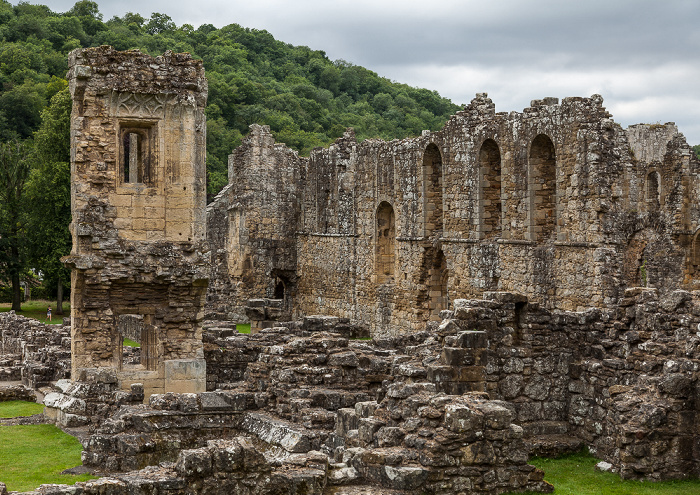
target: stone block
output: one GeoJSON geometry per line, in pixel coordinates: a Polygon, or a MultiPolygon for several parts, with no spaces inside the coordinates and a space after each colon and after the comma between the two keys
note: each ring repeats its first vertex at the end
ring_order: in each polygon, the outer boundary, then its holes
{"type": "Polygon", "coordinates": [[[206,361],[203,359],[178,359],[176,360],[168,360],[164,362],[165,376],[165,390],[181,393],[198,393],[206,391],[206,361]]]}

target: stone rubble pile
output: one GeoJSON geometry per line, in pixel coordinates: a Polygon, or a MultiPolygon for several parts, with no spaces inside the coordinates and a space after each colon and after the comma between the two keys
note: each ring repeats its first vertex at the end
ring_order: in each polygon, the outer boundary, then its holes
{"type": "MultiPolygon", "coordinates": [[[[108,370],[96,370],[57,384],[64,390],[46,397],[49,415],[61,424],[94,424],[84,454],[84,465],[116,476],[126,485],[161,471],[181,483],[205,486],[172,467],[186,461],[195,466],[195,451],[212,460],[217,442],[247,442],[259,451],[272,478],[290,476],[312,493],[388,491],[439,493],[497,493],[522,490],[548,491],[541,472],[526,463],[531,454],[555,455],[587,446],[625,479],[672,479],[698,475],[699,466],[696,460],[697,380],[700,363],[697,329],[700,322],[700,292],[677,291],[663,296],[653,289],[629,289],[616,308],[581,312],[549,311],[514,293],[487,292],[482,300],[458,300],[422,333],[358,341],[333,331],[345,321],[313,318],[314,323],[291,322],[250,335],[237,334],[228,326],[209,327],[204,337],[209,392],[197,394],[154,394],[144,406],[142,390],[118,391],[116,376],[108,370]]],[[[215,472],[205,459],[204,472],[215,472]]]]}

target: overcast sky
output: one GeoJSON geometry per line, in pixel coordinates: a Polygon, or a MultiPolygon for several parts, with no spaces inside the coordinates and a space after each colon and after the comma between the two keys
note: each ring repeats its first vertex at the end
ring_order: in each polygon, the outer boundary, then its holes
{"type": "MultiPolygon", "coordinates": [[[[431,0],[343,0],[198,0],[97,0],[105,20],[132,11],[148,18],[153,11],[170,15],[177,25],[210,23],[218,27],[233,23],[246,27],[268,30],[276,39],[325,51],[331,60],[342,59],[365,67],[395,81],[435,90],[459,104],[467,104],[477,92],[487,92],[499,111],[523,110],[533,98],[602,95],[604,104],[622,126],[638,123],[675,122],[691,144],[700,144],[700,1],[696,0],[431,0]]],[[[48,6],[58,13],[71,9],[75,0],[47,0],[48,6]]]]}

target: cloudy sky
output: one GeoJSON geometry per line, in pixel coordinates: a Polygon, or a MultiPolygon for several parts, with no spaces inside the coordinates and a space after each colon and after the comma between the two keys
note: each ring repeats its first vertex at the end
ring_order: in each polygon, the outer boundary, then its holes
{"type": "MultiPolygon", "coordinates": [[[[499,111],[523,110],[533,98],[602,95],[606,106],[620,124],[675,122],[691,144],[700,144],[700,2],[696,0],[531,0],[527,1],[507,0],[244,0],[97,0],[105,20],[130,11],[149,17],[153,11],[169,15],[178,25],[211,23],[218,27],[233,23],[252,28],[268,30],[276,39],[325,51],[331,60],[342,59],[372,70],[389,79],[435,90],[459,104],[468,103],[477,92],[487,92],[499,111]]],[[[70,10],[75,0],[46,0],[54,12],[70,10]]]]}

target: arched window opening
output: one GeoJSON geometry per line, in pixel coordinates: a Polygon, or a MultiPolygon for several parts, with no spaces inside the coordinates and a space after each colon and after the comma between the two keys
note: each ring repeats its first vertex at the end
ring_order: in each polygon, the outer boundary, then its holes
{"type": "Polygon", "coordinates": [[[491,139],[487,139],[482,146],[479,155],[480,181],[480,227],[482,234],[482,238],[492,238],[499,237],[501,233],[501,158],[499,149],[497,143],[491,139]]]}
{"type": "Polygon", "coordinates": [[[437,146],[431,143],[425,150],[423,158],[423,172],[425,220],[425,235],[428,236],[436,232],[441,232],[443,228],[443,198],[442,189],[443,185],[442,170],[442,159],[441,154],[437,146]]]}
{"type": "Polygon", "coordinates": [[[649,212],[656,211],[660,208],[660,184],[659,175],[657,171],[652,171],[647,175],[646,184],[646,198],[647,208],[649,212]]]}
{"type": "Polygon", "coordinates": [[[538,135],[533,141],[530,152],[529,163],[530,215],[530,226],[531,230],[530,239],[539,242],[549,240],[555,232],[556,222],[556,167],[555,148],[550,138],[544,135],[538,135]]]}
{"type": "Polygon", "coordinates": [[[428,280],[429,282],[429,301],[430,319],[434,321],[440,321],[439,313],[443,310],[448,309],[448,297],[447,290],[448,274],[445,256],[442,250],[438,250],[436,254],[430,269],[428,280]]]}
{"type": "Polygon", "coordinates": [[[391,205],[386,202],[382,202],[377,209],[376,234],[376,271],[378,284],[393,281],[395,268],[395,220],[394,211],[391,205]]]}

